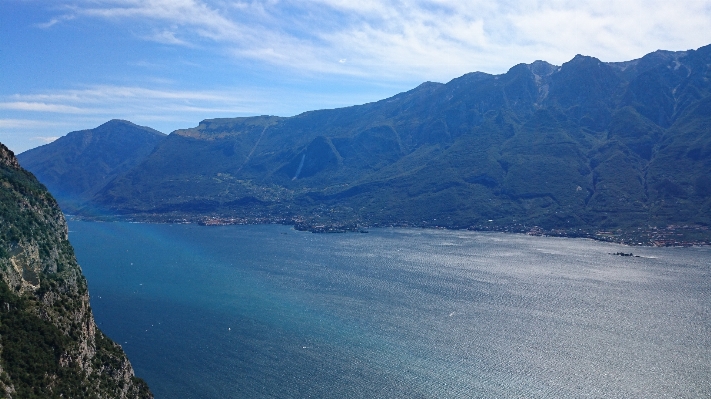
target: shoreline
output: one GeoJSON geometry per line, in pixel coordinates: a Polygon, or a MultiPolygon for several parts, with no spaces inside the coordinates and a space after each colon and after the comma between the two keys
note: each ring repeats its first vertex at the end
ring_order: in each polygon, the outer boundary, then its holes
{"type": "Polygon", "coordinates": [[[629,246],[652,247],[686,247],[711,245],[711,231],[707,226],[695,225],[670,225],[663,227],[636,227],[624,229],[620,228],[608,230],[590,228],[566,229],[545,229],[539,226],[522,224],[502,225],[443,226],[424,223],[396,222],[391,223],[331,222],[315,221],[300,217],[254,217],[194,216],[183,215],[179,217],[160,214],[148,215],[109,215],[98,217],[90,217],[79,215],[65,214],[66,220],[93,221],[100,222],[117,221],[134,223],[181,224],[195,224],[203,226],[218,226],[241,225],[276,224],[293,226],[294,230],[322,234],[345,233],[366,233],[373,228],[403,228],[442,229],[455,231],[496,232],[548,237],[586,238],[597,241],[615,243],[629,246]]]}

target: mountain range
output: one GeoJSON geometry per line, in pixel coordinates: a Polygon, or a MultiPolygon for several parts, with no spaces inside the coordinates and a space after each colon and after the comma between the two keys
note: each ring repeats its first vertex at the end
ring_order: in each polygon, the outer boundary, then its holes
{"type": "Polygon", "coordinates": [[[445,84],[428,82],[411,90],[377,102],[345,108],[313,111],[290,117],[263,116],[203,120],[194,128],[177,130],[167,135],[117,119],[92,130],[71,133],[51,143],[20,154],[17,159],[54,193],[65,211],[86,217],[117,217],[154,221],[200,221],[206,224],[280,222],[315,231],[360,230],[367,227],[396,225],[512,231],[597,238],[624,242],[661,245],[711,242],[711,45],[688,51],[656,51],[633,61],[608,63],[582,54],[559,66],[542,61],[516,65],[504,74],[469,73],[445,84]]]}

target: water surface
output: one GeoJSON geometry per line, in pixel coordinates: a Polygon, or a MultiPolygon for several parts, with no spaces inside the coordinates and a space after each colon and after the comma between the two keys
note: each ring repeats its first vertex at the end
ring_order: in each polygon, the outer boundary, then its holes
{"type": "Polygon", "coordinates": [[[89,284],[92,307],[99,327],[124,347],[138,375],[146,380],[158,398],[550,398],[606,397],[613,398],[711,398],[711,248],[632,248],[586,240],[468,232],[409,229],[376,229],[367,234],[312,234],[277,225],[214,227],[210,226],[70,222],[70,238],[89,284]],[[609,255],[622,250],[643,257],[625,257],[609,255]]]}

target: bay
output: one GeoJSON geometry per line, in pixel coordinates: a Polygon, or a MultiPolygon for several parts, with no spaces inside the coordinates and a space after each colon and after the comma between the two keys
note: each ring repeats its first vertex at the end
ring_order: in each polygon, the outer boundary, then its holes
{"type": "Polygon", "coordinates": [[[198,226],[70,221],[70,240],[89,283],[92,307],[99,328],[124,347],[138,375],[146,380],[157,398],[559,398],[597,397],[616,398],[711,397],[711,248],[633,248],[585,240],[493,233],[411,229],[374,229],[368,234],[312,234],[277,225],[207,227],[198,226]],[[611,255],[618,252],[632,252],[640,257],[611,255]]]}

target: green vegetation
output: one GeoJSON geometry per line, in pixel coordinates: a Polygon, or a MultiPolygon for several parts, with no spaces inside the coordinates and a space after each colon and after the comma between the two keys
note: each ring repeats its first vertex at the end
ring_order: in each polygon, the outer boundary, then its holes
{"type": "MultiPolygon", "coordinates": [[[[42,215],[31,210],[53,205],[57,205],[45,188],[26,171],[9,168],[0,168],[0,184],[2,188],[0,192],[0,219],[3,223],[3,228],[0,232],[0,239],[2,243],[16,244],[24,237],[35,236],[37,240],[43,243],[41,251],[47,253],[49,243],[42,227],[44,223],[42,215]]],[[[0,244],[0,256],[7,256],[8,247],[0,244]]]]}
{"type": "Polygon", "coordinates": [[[119,120],[112,120],[94,129],[72,132],[52,143],[28,151],[18,156],[19,161],[41,181],[59,201],[65,211],[73,211],[78,204],[94,195],[96,188],[102,186],[119,174],[134,167],[147,157],[156,145],[165,138],[164,134],[150,128],[139,126],[127,121],[119,120]]]}
{"type": "Polygon", "coordinates": [[[37,306],[32,299],[26,296],[20,297],[10,291],[5,282],[0,282],[0,303],[3,307],[0,317],[0,333],[2,348],[2,365],[5,372],[6,384],[11,383],[17,392],[12,397],[29,398],[52,398],[67,397],[78,398],[89,397],[84,391],[82,373],[78,367],[61,367],[62,356],[70,352],[72,344],[76,345],[71,338],[65,335],[53,324],[40,318],[31,311],[37,306]]]}
{"type": "Polygon", "coordinates": [[[0,265],[0,397],[27,398],[152,398],[151,392],[143,381],[134,377],[132,369],[120,347],[112,342],[96,328],[88,303],[87,284],[75,260],[72,247],[67,239],[67,228],[62,214],[54,199],[32,175],[20,167],[12,153],[0,143],[0,265]]]}
{"type": "MultiPolygon", "coordinates": [[[[92,189],[94,195],[77,210],[84,217],[116,216],[153,221],[203,220],[243,223],[268,222],[293,223],[304,229],[335,231],[363,226],[400,225],[503,230],[592,237],[647,244],[711,242],[711,131],[711,46],[683,52],[656,51],[638,60],[621,63],[604,63],[592,57],[578,56],[559,67],[540,61],[515,66],[502,76],[471,72],[446,84],[428,83],[379,102],[333,110],[312,111],[289,118],[261,117],[206,120],[194,128],[176,131],[161,141],[140,163],[92,189]]],[[[57,167],[52,161],[45,161],[42,168],[57,167]]],[[[75,184],[68,175],[66,185],[75,184]]]]}

